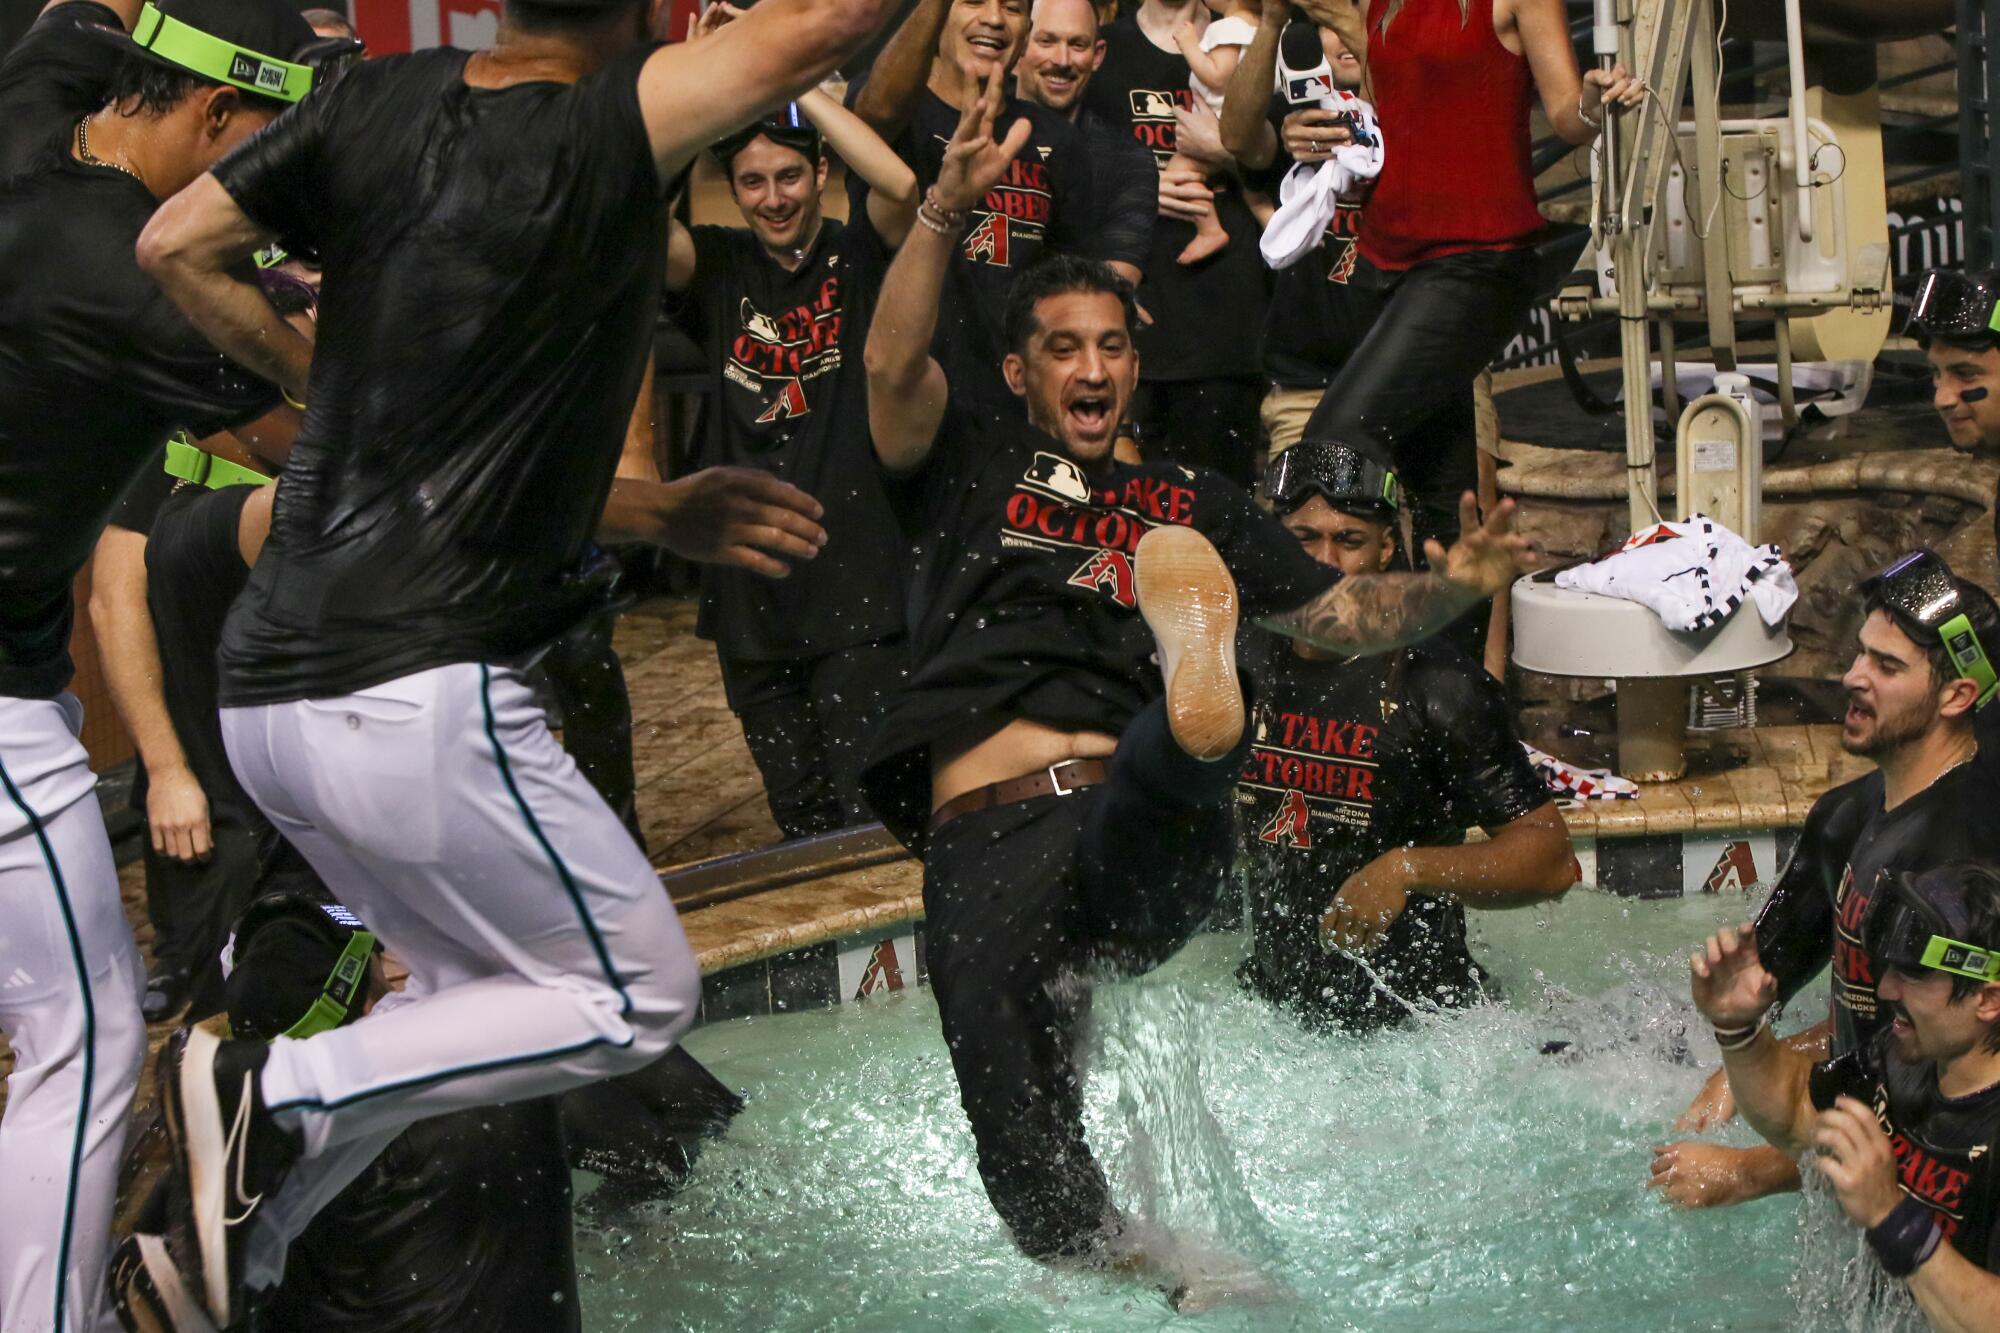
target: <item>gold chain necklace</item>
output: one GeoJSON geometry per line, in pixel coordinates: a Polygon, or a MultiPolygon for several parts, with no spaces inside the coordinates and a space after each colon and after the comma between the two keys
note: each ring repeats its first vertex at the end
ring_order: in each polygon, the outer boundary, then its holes
{"type": "Polygon", "coordinates": [[[77,146],[80,159],[87,164],[105,167],[124,173],[144,185],[144,180],[135,170],[124,164],[99,158],[91,151],[88,141],[88,116],[79,120],[77,127],[77,146]]]}

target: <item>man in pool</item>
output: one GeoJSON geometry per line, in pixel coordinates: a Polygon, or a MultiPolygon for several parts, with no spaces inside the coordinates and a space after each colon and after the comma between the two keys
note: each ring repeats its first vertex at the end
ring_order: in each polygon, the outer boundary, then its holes
{"type": "MultiPolygon", "coordinates": [[[[1316,1025],[1370,1028],[1398,1021],[1418,1006],[1461,1007],[1479,998],[1484,973],[1467,948],[1465,910],[1521,907],[1560,896],[1579,878],[1568,830],[1545,784],[1528,765],[1497,681],[1441,639],[1369,657],[1351,657],[1275,634],[1252,632],[1248,665],[1257,690],[1253,745],[1238,785],[1239,845],[1249,872],[1254,951],[1239,975],[1253,990],[1316,1025]],[[1475,824],[1487,832],[1485,841],[1465,845],[1464,832],[1475,824]]],[[[1308,555],[1350,577],[1385,573],[1397,550],[1398,481],[1374,451],[1359,445],[1312,441],[1277,453],[1264,480],[1264,496],[1308,555]]]]}
{"type": "MultiPolygon", "coordinates": [[[[1971,762],[1977,750],[1973,717],[1995,693],[1995,676],[1984,645],[2000,643],[2000,611],[1983,588],[1955,576],[1938,556],[1919,549],[1862,583],[1865,613],[1856,658],[1843,679],[1850,702],[1842,724],[1842,748],[1875,760],[1877,771],[1833,789],[1814,802],[1794,851],[1757,918],[1758,950],[1777,984],[1777,1002],[1787,1003],[1831,961],[1834,971],[1831,1021],[1787,1040],[1803,1054],[1836,1054],[1860,1048],[1888,1024],[1875,996],[1875,966],[1858,928],[1877,878],[1884,870],[1920,871],[1955,861],[1994,861],[1996,848],[1971,762]]],[[[1684,1141],[1655,1149],[1651,1184],[1683,1207],[1737,1203],[1799,1187],[1797,1166],[1782,1153],[1684,1141]]],[[[1701,1130],[1730,1116],[1732,1087],[1724,1069],[1714,1076],[1677,1127],[1701,1130]]]]}
{"type": "Polygon", "coordinates": [[[1889,872],[1876,884],[1855,930],[1875,968],[1884,1022],[1860,1045],[1822,1064],[1772,1038],[1765,1014],[1783,987],[1760,959],[1761,929],[1743,925],[1718,932],[1691,959],[1693,1001],[1714,1030],[1746,1120],[1777,1149],[1795,1155],[1811,1147],[1814,1167],[1830,1182],[1847,1217],[1861,1228],[1884,1274],[1905,1283],[1931,1325],[1944,1329],[1991,1328],[2000,1299],[2000,1171],[1990,1150],[2000,1135],[2000,877],[1986,866],[1957,863],[1916,874],[1889,872]]]}
{"type": "Polygon", "coordinates": [[[1233,645],[1240,612],[1339,653],[1382,651],[1426,637],[1517,575],[1526,553],[1504,504],[1481,527],[1466,496],[1467,539],[1432,555],[1441,574],[1343,576],[1315,560],[1242,490],[1208,470],[1113,461],[1112,444],[1137,379],[1131,289],[1100,263],[1064,254],[1022,273],[1008,301],[1002,373],[1028,412],[1026,425],[988,424],[967,413],[929,349],[941,290],[966,215],[1026,140],[1021,122],[998,144],[992,128],[1004,100],[997,70],[963,112],[917,222],[885,279],[866,351],[872,438],[915,562],[907,584],[912,676],[886,713],[863,785],[872,807],[923,858],[930,973],[988,1195],[1022,1249],[1032,1257],[1161,1270],[1127,1234],[1084,1138],[1075,1047],[1089,994],[1083,974],[1093,963],[1139,972],[1173,954],[1207,915],[1232,853],[1230,795],[1250,745],[1233,645]]]}

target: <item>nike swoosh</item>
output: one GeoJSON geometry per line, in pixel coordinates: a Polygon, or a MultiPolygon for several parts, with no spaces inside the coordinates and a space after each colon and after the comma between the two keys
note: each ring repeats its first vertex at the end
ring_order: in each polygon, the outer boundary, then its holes
{"type": "Polygon", "coordinates": [[[261,1203],[262,1193],[252,1196],[246,1193],[244,1180],[247,1152],[243,1150],[250,1126],[254,1091],[250,1074],[246,1074],[236,1113],[224,1145],[225,1161],[233,1161],[234,1168],[231,1186],[233,1201],[243,1210],[232,1218],[225,1213],[225,1225],[233,1227],[247,1220],[261,1203]]]}

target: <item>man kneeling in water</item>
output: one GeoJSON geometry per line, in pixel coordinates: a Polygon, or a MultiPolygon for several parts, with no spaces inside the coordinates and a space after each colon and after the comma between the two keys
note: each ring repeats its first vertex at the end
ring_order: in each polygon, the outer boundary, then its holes
{"type": "Polygon", "coordinates": [[[1885,870],[1875,887],[1857,931],[1876,967],[1876,998],[1892,1021],[1861,1046],[1821,1063],[1772,1037],[1766,1016],[1781,987],[1759,956],[1759,931],[1748,925],[1719,931],[1691,960],[1693,1002],[1711,1024],[1743,1117],[1771,1144],[1791,1154],[1813,1149],[1812,1165],[1831,1183],[1844,1214],[1862,1228],[1884,1274],[1905,1283],[1931,1325],[1945,1329],[1991,1328],[2000,1302],[2000,1166],[1991,1150],[2000,1134],[2000,877],[1983,866],[1960,862],[1915,875],[1885,870]]]}
{"type": "Polygon", "coordinates": [[[1102,264],[1062,254],[1031,267],[1015,282],[1007,309],[1005,379],[1027,405],[1027,424],[991,424],[964,411],[930,349],[944,277],[968,217],[1026,140],[1025,120],[997,145],[992,127],[1003,100],[997,72],[982,97],[969,102],[912,231],[885,278],[866,350],[871,434],[909,550],[910,677],[880,727],[863,790],[893,832],[923,854],[930,975],[989,1197],[1028,1255],[1160,1268],[1131,1241],[1083,1135],[1081,1079],[1073,1058],[1094,963],[1140,972],[1170,956],[1206,918],[1232,855],[1231,794],[1249,747],[1234,645],[1240,612],[1344,654],[1382,651],[1426,637],[1514,578],[1526,555],[1504,503],[1482,528],[1465,496],[1465,538],[1449,552],[1431,547],[1432,574],[1343,576],[1317,562],[1240,488],[1208,469],[1115,462],[1111,448],[1138,377],[1131,289],[1102,264]]]}
{"type": "MultiPolygon", "coordinates": [[[[1239,976],[1257,993],[1313,1022],[1363,1029],[1397,1021],[1418,1006],[1461,1006],[1478,998],[1484,973],[1467,949],[1465,908],[1514,908],[1562,896],[1579,877],[1567,827],[1546,786],[1527,763],[1498,684],[1478,665],[1438,639],[1371,657],[1351,657],[1268,632],[1251,632],[1247,662],[1257,688],[1253,745],[1238,787],[1239,843],[1248,871],[1255,945],[1239,976]],[[1486,841],[1461,846],[1468,826],[1485,829],[1486,841]]],[[[1351,577],[1385,572],[1396,552],[1397,480],[1369,450],[1340,443],[1310,442],[1277,453],[1262,488],[1277,514],[1309,555],[1351,577]]]]}

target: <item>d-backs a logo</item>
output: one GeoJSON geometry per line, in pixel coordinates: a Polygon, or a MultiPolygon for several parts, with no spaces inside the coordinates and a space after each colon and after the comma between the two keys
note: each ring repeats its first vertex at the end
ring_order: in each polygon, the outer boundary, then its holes
{"type": "Polygon", "coordinates": [[[1177,110],[1193,107],[1193,91],[1184,84],[1180,87],[1160,90],[1134,89],[1128,93],[1134,138],[1154,153],[1158,168],[1164,170],[1176,151],[1177,110]]]}
{"type": "Polygon", "coordinates": [[[1727,844],[1708,873],[1702,887],[1703,893],[1714,893],[1726,890],[1746,891],[1758,880],[1752,846],[1748,841],[1736,840],[1727,844]]]}
{"type": "Polygon", "coordinates": [[[1033,144],[1009,164],[1005,173],[973,211],[973,224],[962,243],[962,252],[968,261],[1000,267],[1024,266],[1037,256],[1054,211],[1054,197],[1046,156],[1048,150],[1033,144]]]}
{"type": "Polygon", "coordinates": [[[1355,270],[1358,253],[1358,241],[1363,211],[1360,206],[1339,203],[1323,237],[1323,242],[1328,249],[1328,281],[1344,285],[1350,282],[1355,270]]]}
{"type": "Polygon", "coordinates": [[[1876,984],[1871,959],[1863,943],[1862,928],[1874,890],[1874,884],[1864,886],[1857,883],[1851,865],[1844,871],[1835,902],[1835,935],[1831,970],[1835,1002],[1862,1019],[1873,1018],[1877,1010],[1876,984]]]}
{"type": "Polygon", "coordinates": [[[1080,550],[1088,553],[1066,580],[1069,585],[1097,592],[1127,610],[1137,606],[1132,556],[1146,530],[1164,524],[1189,524],[1196,492],[1162,477],[1129,478],[1122,488],[1095,489],[1074,462],[1058,455],[1037,451],[1006,504],[1001,542],[1005,546],[1029,546],[1051,551],[1080,550]]]}
{"type": "Polygon", "coordinates": [[[1367,828],[1373,810],[1379,726],[1277,709],[1261,721],[1239,785],[1279,796],[1278,813],[1262,827],[1261,840],[1302,850],[1311,847],[1307,821],[1317,812],[1346,827],[1367,828]]]}
{"type": "Polygon", "coordinates": [[[824,279],[811,302],[774,316],[758,310],[746,296],[739,305],[739,333],[732,339],[723,372],[726,379],[756,396],[760,409],[755,422],[765,424],[809,414],[811,407],[805,385],[840,367],[841,298],[839,277],[835,274],[824,279]]]}

